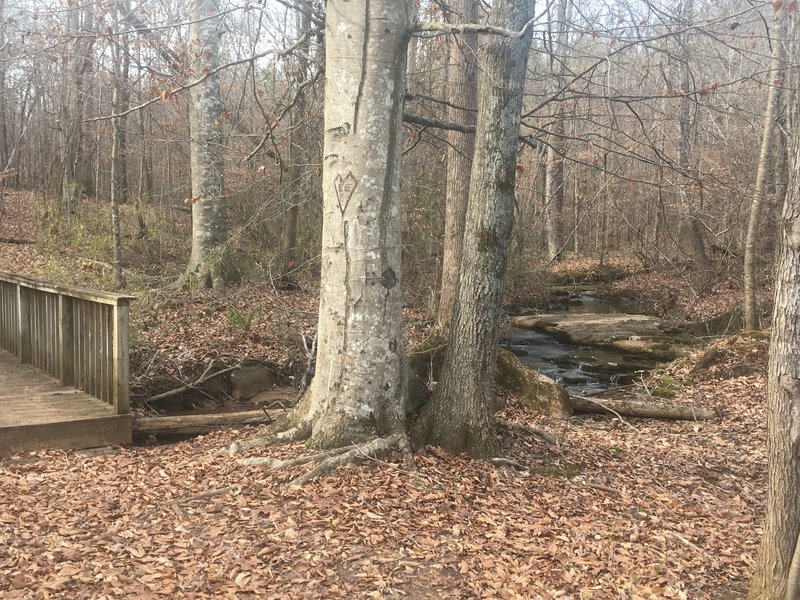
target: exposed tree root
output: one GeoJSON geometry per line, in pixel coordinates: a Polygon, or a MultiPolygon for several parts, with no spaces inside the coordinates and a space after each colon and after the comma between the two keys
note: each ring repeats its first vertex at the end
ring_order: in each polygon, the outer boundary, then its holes
{"type": "Polygon", "coordinates": [[[508,430],[526,433],[544,441],[551,443],[560,443],[564,439],[560,436],[556,435],[521,424],[516,423],[502,419],[496,418],[495,420],[496,424],[501,426],[508,430]]]}
{"type": "Polygon", "coordinates": [[[311,429],[309,424],[302,422],[298,425],[293,427],[289,425],[289,415],[282,415],[275,420],[275,423],[266,428],[261,436],[241,441],[235,442],[228,447],[219,450],[214,454],[217,456],[233,456],[247,450],[255,448],[278,444],[295,442],[307,439],[311,433],[311,429]]]}
{"type": "Polygon", "coordinates": [[[292,480],[291,485],[302,485],[312,480],[323,476],[345,464],[354,464],[370,458],[378,459],[384,456],[394,448],[399,446],[404,434],[395,434],[384,438],[379,438],[359,445],[342,454],[331,456],[322,460],[313,468],[304,474],[292,480]]]}
{"type": "Polygon", "coordinates": [[[347,446],[321,452],[311,455],[285,460],[261,457],[241,459],[240,464],[252,466],[259,466],[278,470],[308,464],[315,464],[311,469],[291,481],[289,485],[301,485],[325,475],[346,464],[354,464],[367,459],[379,459],[395,448],[410,449],[405,433],[397,433],[384,438],[378,438],[365,443],[353,446],[347,446]]]}

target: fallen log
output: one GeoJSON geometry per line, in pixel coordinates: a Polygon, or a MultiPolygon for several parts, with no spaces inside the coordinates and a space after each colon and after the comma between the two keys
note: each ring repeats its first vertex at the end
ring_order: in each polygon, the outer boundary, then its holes
{"type": "Polygon", "coordinates": [[[154,435],[199,435],[223,428],[247,425],[270,424],[276,416],[283,414],[284,410],[276,409],[269,411],[257,410],[226,413],[182,415],[176,416],[138,417],[133,418],[133,430],[135,434],[154,435]]]}
{"type": "Polygon", "coordinates": [[[614,398],[603,399],[574,396],[570,396],[569,401],[575,413],[588,414],[600,414],[643,418],[698,421],[711,419],[716,416],[715,412],[709,408],[686,404],[656,400],[648,401],[614,398]]]}

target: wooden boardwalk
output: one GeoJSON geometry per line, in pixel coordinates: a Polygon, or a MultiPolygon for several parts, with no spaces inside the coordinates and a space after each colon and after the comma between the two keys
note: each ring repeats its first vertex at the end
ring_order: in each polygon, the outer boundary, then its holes
{"type": "Polygon", "coordinates": [[[58,380],[29,365],[22,365],[18,359],[4,350],[0,350],[0,455],[45,448],[86,448],[131,442],[131,414],[115,414],[114,406],[71,387],[63,387],[58,380]]]}

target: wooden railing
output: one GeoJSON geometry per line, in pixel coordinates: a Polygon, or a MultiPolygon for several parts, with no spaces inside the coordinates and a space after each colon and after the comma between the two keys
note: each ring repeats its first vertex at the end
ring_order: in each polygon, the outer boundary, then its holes
{"type": "Polygon", "coordinates": [[[18,357],[22,363],[28,363],[59,379],[62,385],[75,387],[113,406],[116,414],[129,414],[129,304],[133,297],[54,284],[11,273],[0,271],[0,346],[18,357]]]}

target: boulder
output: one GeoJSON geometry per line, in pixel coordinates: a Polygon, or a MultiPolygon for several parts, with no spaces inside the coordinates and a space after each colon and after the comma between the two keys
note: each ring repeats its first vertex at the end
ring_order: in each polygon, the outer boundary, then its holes
{"type": "Polygon", "coordinates": [[[567,418],[573,414],[569,401],[569,395],[563,386],[554,380],[526,367],[514,354],[503,348],[498,348],[497,365],[495,376],[496,385],[502,390],[508,391],[527,409],[542,415],[560,418],[567,418]]]}
{"type": "Polygon", "coordinates": [[[271,388],[274,382],[274,376],[270,368],[260,363],[253,362],[245,364],[231,373],[231,382],[233,387],[232,396],[237,400],[248,400],[257,394],[271,388]]]}

